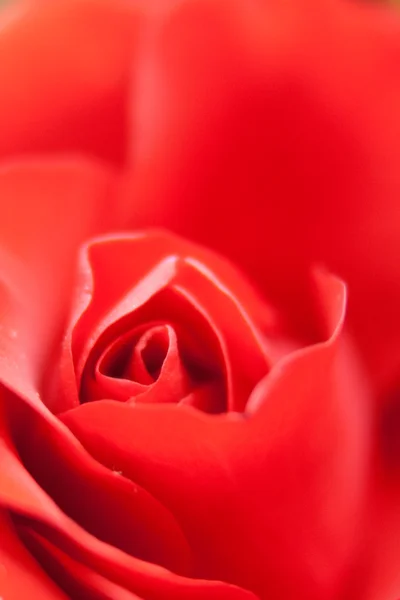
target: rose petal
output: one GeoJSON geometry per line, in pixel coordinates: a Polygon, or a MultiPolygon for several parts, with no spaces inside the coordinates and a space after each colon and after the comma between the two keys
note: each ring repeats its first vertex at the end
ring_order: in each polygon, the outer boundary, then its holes
{"type": "Polygon", "coordinates": [[[374,468],[368,495],[369,499],[362,536],[359,542],[359,551],[355,558],[350,581],[344,586],[343,597],[347,600],[360,597],[370,600],[384,600],[391,597],[396,598],[400,595],[400,572],[398,567],[400,519],[400,449],[399,426],[400,411],[398,390],[396,390],[394,396],[375,419],[375,430],[373,460],[374,468]]]}
{"type": "Polygon", "coordinates": [[[226,287],[236,291],[245,306],[251,307],[253,318],[264,327],[273,329],[276,324],[276,315],[270,306],[257,295],[248,283],[228,261],[203,247],[196,245],[168,232],[150,230],[129,235],[107,236],[90,241],[81,253],[80,277],[77,293],[75,319],[85,312],[83,332],[75,331],[75,346],[82,346],[86,333],[94,328],[94,324],[99,321],[116,305],[160,263],[168,257],[195,257],[201,263],[212,266],[214,272],[224,283],[226,287]],[[94,296],[93,288],[97,289],[94,296]],[[114,268],[118,264],[118,271],[114,268]]]}
{"type": "Polygon", "coordinates": [[[0,356],[0,373],[4,384],[11,385],[22,393],[26,377],[21,375],[21,352],[26,354],[25,361],[29,363],[31,383],[38,387],[43,367],[47,365],[52,345],[60,334],[69,304],[75,260],[78,246],[84,238],[104,228],[106,221],[106,211],[113,174],[98,164],[75,157],[61,159],[27,160],[5,165],[0,169],[0,236],[2,241],[0,261],[3,282],[3,309],[0,333],[0,344],[4,349],[0,356]],[[14,376],[9,372],[12,366],[14,376]]]}
{"type": "Polygon", "coordinates": [[[92,535],[136,557],[156,564],[160,564],[176,572],[186,574],[190,569],[190,551],[182,533],[174,518],[164,506],[139,486],[134,485],[123,477],[121,472],[102,468],[84,452],[45,420],[20,411],[12,422],[12,430],[16,438],[17,450],[23,464],[40,488],[47,493],[62,511],[92,535]]]}
{"type": "MultiPolygon", "coordinates": [[[[399,485],[392,485],[388,488],[380,481],[380,491],[371,489],[371,496],[373,500],[366,513],[363,528],[364,535],[360,538],[360,544],[353,563],[349,579],[344,581],[343,589],[340,596],[345,600],[351,600],[355,598],[361,598],[367,600],[384,600],[391,597],[395,598],[399,597],[400,589],[400,577],[398,565],[400,520],[399,511],[399,504],[400,492],[399,485]],[[385,492],[381,493],[384,487],[385,492]]],[[[377,481],[372,484],[377,486],[377,481]]]]}
{"type": "MultiPolygon", "coordinates": [[[[136,559],[118,549],[103,542],[86,531],[59,509],[52,499],[44,492],[24,467],[11,445],[3,417],[0,422],[2,426],[0,456],[2,467],[0,474],[0,505],[10,510],[13,515],[13,521],[19,530],[32,529],[71,558],[116,584],[145,597],[153,597],[159,600],[166,600],[172,597],[183,600],[189,596],[195,600],[211,599],[242,600],[256,600],[252,594],[230,585],[217,582],[186,579],[153,564],[136,559]]],[[[62,450],[76,457],[76,451],[82,453],[75,465],[86,468],[90,460],[92,475],[101,468],[104,474],[108,472],[86,455],[86,459],[79,444],[50,412],[42,413],[39,418],[41,425],[48,434],[48,440],[53,440],[53,450],[62,450]]],[[[19,400],[14,398],[8,408],[14,410],[28,410],[27,406],[19,405],[19,400]]],[[[41,468],[40,455],[35,466],[34,448],[31,447],[30,461],[37,469],[41,468]]],[[[168,542],[176,543],[177,538],[173,536],[168,542]]],[[[64,468],[66,464],[60,461],[60,467],[64,468]]]]}
{"type": "Polygon", "coordinates": [[[4,13],[0,41],[0,79],[2,83],[0,102],[0,156],[41,151],[50,152],[79,151],[118,163],[125,159],[127,128],[127,87],[139,13],[138,5],[120,0],[57,0],[57,2],[18,2],[13,7],[13,14],[4,13]]]}
{"type": "Polygon", "coordinates": [[[6,600],[19,600],[25,597],[28,589],[31,600],[67,600],[68,597],[59,589],[51,581],[19,540],[11,524],[6,511],[0,509],[0,534],[1,538],[0,551],[0,596],[6,600]]]}
{"type": "Polygon", "coordinates": [[[61,587],[68,592],[68,597],[73,598],[81,597],[90,600],[141,600],[138,596],[108,580],[98,573],[88,568],[84,565],[73,559],[67,554],[28,528],[19,528],[22,530],[20,534],[22,538],[35,557],[55,579],[61,583],[61,587]]]}

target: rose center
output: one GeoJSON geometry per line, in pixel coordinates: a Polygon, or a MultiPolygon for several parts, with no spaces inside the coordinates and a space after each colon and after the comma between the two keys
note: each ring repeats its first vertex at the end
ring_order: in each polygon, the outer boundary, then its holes
{"type": "Polygon", "coordinates": [[[160,325],[152,327],[143,333],[134,332],[128,335],[126,339],[120,340],[113,345],[100,363],[99,368],[104,375],[117,379],[128,379],[144,385],[150,385],[159,378],[162,368],[170,353],[177,344],[175,332],[170,325],[160,325]]]}

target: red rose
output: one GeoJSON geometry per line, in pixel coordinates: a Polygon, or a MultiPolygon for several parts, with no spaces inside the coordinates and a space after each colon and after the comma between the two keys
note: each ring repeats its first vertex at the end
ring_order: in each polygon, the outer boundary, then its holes
{"type": "Polygon", "coordinates": [[[397,541],[400,531],[398,367],[398,221],[395,202],[399,191],[400,81],[397,65],[400,19],[386,8],[348,4],[338,0],[254,3],[235,0],[132,3],[120,0],[63,0],[26,2],[11,6],[0,32],[0,153],[0,273],[0,596],[5,599],[178,599],[387,600],[400,594],[397,541]],[[133,233],[97,235],[131,226],[133,233]],[[335,271],[348,282],[349,308],[346,312],[346,287],[335,271]],[[148,225],[163,226],[163,230],[136,229],[148,225]],[[165,227],[183,233],[184,239],[166,231],[165,227]]]}

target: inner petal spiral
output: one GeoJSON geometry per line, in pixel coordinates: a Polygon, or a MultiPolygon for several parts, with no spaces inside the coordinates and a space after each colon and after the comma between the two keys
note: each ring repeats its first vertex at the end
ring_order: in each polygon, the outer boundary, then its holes
{"type": "Polygon", "coordinates": [[[99,362],[99,371],[106,376],[121,379],[128,379],[144,385],[150,385],[159,378],[164,362],[173,352],[177,352],[177,342],[175,333],[171,325],[155,325],[142,332],[130,332],[125,336],[118,339],[108,348],[99,362]]]}
{"type": "MultiPolygon", "coordinates": [[[[209,412],[221,412],[226,410],[224,383],[219,365],[220,360],[211,336],[208,344],[198,344],[196,337],[187,332],[184,320],[178,324],[166,318],[166,313],[157,321],[148,321],[142,317],[147,317],[149,306],[144,313],[137,312],[136,317],[127,331],[124,327],[112,327],[106,334],[105,339],[98,341],[88,362],[82,380],[81,401],[84,402],[108,398],[125,402],[167,403],[188,404],[209,412]]],[[[200,338],[204,343],[205,323],[201,322],[199,326],[203,334],[200,338]]],[[[153,302],[160,307],[160,298],[154,298],[150,308],[153,315],[153,302]]],[[[167,295],[162,295],[162,305],[165,309],[167,295]]]]}
{"type": "Polygon", "coordinates": [[[105,350],[96,367],[96,378],[103,382],[103,387],[112,386],[114,394],[119,389],[122,394],[122,400],[127,400],[167,402],[178,402],[189,393],[193,385],[197,385],[202,382],[197,380],[196,373],[191,373],[188,351],[180,348],[176,332],[173,326],[169,324],[154,324],[140,327],[138,331],[130,332],[118,339],[105,350]],[[163,387],[162,393],[154,389],[156,383],[163,387]]]}
{"type": "Polygon", "coordinates": [[[217,257],[165,234],[150,234],[95,241],[86,248],[82,256],[80,280],[83,286],[78,290],[73,319],[64,341],[59,371],[54,378],[51,402],[58,410],[97,400],[111,400],[133,403],[141,402],[189,404],[207,412],[243,412],[251,393],[260,380],[268,373],[273,361],[271,346],[266,337],[270,331],[272,341],[276,325],[275,313],[231,266],[217,257]],[[115,270],[116,259],[119,267],[115,270]]]}

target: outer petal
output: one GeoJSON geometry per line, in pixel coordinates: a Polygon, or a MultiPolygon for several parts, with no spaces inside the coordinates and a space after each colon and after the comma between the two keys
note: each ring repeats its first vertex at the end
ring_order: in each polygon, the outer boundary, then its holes
{"type": "MultiPolygon", "coordinates": [[[[8,509],[19,538],[41,564],[49,577],[66,590],[80,589],[82,593],[93,593],[95,598],[102,598],[101,594],[111,590],[117,598],[126,590],[125,597],[130,598],[135,594],[160,600],[167,600],[172,597],[182,600],[206,600],[257,600],[251,593],[224,583],[182,577],[155,564],[133,557],[85,530],[70,515],[77,517],[82,506],[89,499],[84,491],[78,489],[81,484],[92,486],[97,492],[97,499],[93,498],[93,507],[91,520],[96,512],[96,502],[102,503],[107,497],[117,499],[120,493],[114,489],[133,485],[129,481],[101,466],[87,454],[71,433],[50,413],[35,413],[18,398],[3,394],[1,398],[1,435],[0,458],[2,466],[0,474],[0,506],[8,509]],[[62,480],[57,473],[57,464],[59,471],[68,477],[73,473],[74,484],[70,478],[70,495],[61,490],[62,480]],[[17,455],[7,430],[9,419],[21,456],[17,455]],[[74,503],[78,512],[73,515],[70,508],[74,503]]],[[[21,549],[20,555],[28,576],[31,571],[29,555],[21,549]]],[[[10,561],[14,547],[20,547],[13,531],[6,549],[10,546],[10,561]]],[[[167,545],[179,542],[179,536],[172,532],[166,539],[167,545]]],[[[132,499],[131,516],[137,516],[139,528],[143,525],[134,507],[137,500],[132,499]]],[[[170,559],[175,553],[162,544],[159,548],[170,559]]],[[[113,515],[103,506],[99,509],[102,517],[113,515]]],[[[139,541],[134,533],[131,537],[131,544],[139,541]]],[[[109,531],[113,536],[116,529],[112,526],[109,531]]]]}
{"type": "Polygon", "coordinates": [[[370,483],[369,500],[365,524],[360,542],[360,551],[354,566],[350,584],[344,586],[343,595],[346,600],[350,600],[361,597],[367,600],[384,600],[392,597],[397,599],[400,595],[400,572],[399,568],[400,538],[400,438],[399,434],[400,426],[400,416],[398,391],[376,421],[374,451],[374,472],[370,483]]]}
{"type": "Polygon", "coordinates": [[[127,129],[127,87],[137,28],[138,4],[123,0],[58,0],[54,2],[19,1],[2,14],[0,41],[0,78],[1,84],[0,107],[0,156],[35,151],[81,151],[120,163],[125,156],[127,129]]]}
{"type": "Polygon", "coordinates": [[[364,507],[368,465],[368,400],[356,367],[340,331],[343,314],[344,293],[340,283],[324,278],[322,284],[324,304],[330,317],[329,341],[294,354],[280,362],[260,385],[250,403],[248,418],[235,416],[209,417],[189,409],[160,406],[131,406],[108,400],[83,405],[64,414],[63,419],[93,456],[108,466],[115,465],[128,477],[132,477],[150,490],[169,507],[180,523],[191,546],[196,573],[207,578],[219,578],[251,589],[263,598],[334,600],[351,564],[359,535],[364,507]]]}
{"type": "Polygon", "coordinates": [[[134,117],[136,137],[132,150],[133,179],[126,183],[127,210],[134,226],[162,225],[207,244],[234,259],[281,306],[287,304],[300,330],[304,321],[304,271],[313,260],[323,261],[350,284],[349,319],[379,389],[389,381],[398,365],[399,333],[399,275],[400,117],[400,13],[390,8],[363,2],[292,0],[288,2],[247,2],[243,0],[189,0],[169,6],[149,31],[140,55],[134,117]]]}
{"type": "Polygon", "coordinates": [[[17,537],[5,510],[0,510],[0,592],[2,597],[6,600],[20,600],[26,596],[27,590],[29,590],[29,597],[33,600],[68,600],[68,597],[61,592],[50,580],[25,548],[17,537]]]}
{"type": "Polygon", "coordinates": [[[116,584],[94,571],[70,557],[67,553],[61,551],[46,540],[42,538],[28,528],[23,534],[25,539],[35,554],[38,560],[45,564],[49,570],[54,576],[62,581],[64,587],[68,592],[69,598],[85,598],[85,600],[142,600],[139,596],[116,584]]]}
{"type": "MultiPolygon", "coordinates": [[[[42,367],[47,361],[52,344],[61,331],[66,310],[69,305],[77,247],[88,236],[104,228],[113,175],[98,164],[72,157],[43,161],[31,160],[5,165],[0,170],[0,236],[1,240],[0,259],[2,283],[1,298],[2,311],[1,315],[0,346],[3,350],[0,356],[0,377],[5,384],[13,383],[16,390],[25,383],[20,371],[24,362],[31,371],[30,383],[38,386],[42,367]],[[25,353],[25,358],[21,360],[21,353],[25,353]]],[[[113,217],[108,214],[107,221],[111,223],[113,217]]]]}
{"type": "Polygon", "coordinates": [[[399,506],[400,491],[398,482],[387,487],[383,481],[374,481],[372,486],[378,486],[370,491],[372,501],[365,518],[364,534],[360,541],[359,552],[354,563],[349,580],[344,581],[342,594],[343,600],[352,600],[357,597],[367,600],[385,600],[389,598],[398,598],[400,593],[399,548],[400,515],[399,506]]]}

